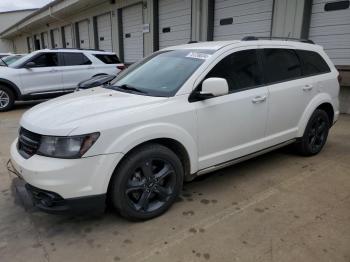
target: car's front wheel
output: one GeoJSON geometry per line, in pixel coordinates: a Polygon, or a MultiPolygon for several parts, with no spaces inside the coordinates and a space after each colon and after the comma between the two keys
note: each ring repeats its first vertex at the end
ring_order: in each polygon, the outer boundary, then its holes
{"type": "Polygon", "coordinates": [[[330,126],[330,122],[329,118],[327,114],[324,110],[317,109],[311,116],[304,132],[304,134],[300,141],[295,145],[298,152],[302,155],[306,156],[310,156],[318,154],[322,149],[325,144],[327,139],[330,126]]]}
{"type": "Polygon", "coordinates": [[[9,110],[13,107],[15,100],[15,96],[12,90],[5,86],[0,86],[0,112],[4,112],[9,110]]]}
{"type": "Polygon", "coordinates": [[[166,211],[176,200],[181,190],[183,182],[184,171],[180,160],[176,154],[165,146],[154,144],[148,144],[140,147],[131,152],[120,164],[117,168],[111,182],[110,192],[111,202],[121,215],[129,219],[136,220],[146,220],[160,215],[166,211]]]}

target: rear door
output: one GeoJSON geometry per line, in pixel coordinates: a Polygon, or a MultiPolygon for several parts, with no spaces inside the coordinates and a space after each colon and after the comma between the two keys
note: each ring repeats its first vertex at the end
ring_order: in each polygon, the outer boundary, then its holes
{"type": "Polygon", "coordinates": [[[61,54],[64,65],[62,70],[63,74],[63,88],[66,90],[74,90],[78,85],[81,81],[86,80],[92,77],[95,73],[95,69],[90,59],[84,54],[80,52],[64,52],[59,54],[61,54]]]}
{"type": "Polygon", "coordinates": [[[27,62],[32,62],[36,64],[30,68],[25,68],[25,65],[19,69],[19,74],[24,90],[26,94],[31,93],[41,93],[62,92],[62,68],[59,64],[59,60],[58,53],[54,52],[50,52],[46,53],[41,53],[36,56],[28,61],[27,62]]]}
{"type": "Polygon", "coordinates": [[[312,83],[306,83],[302,75],[302,69],[301,62],[295,49],[289,48],[264,48],[261,51],[265,76],[265,81],[268,86],[269,92],[269,110],[266,134],[269,146],[281,143],[294,138],[297,136],[298,126],[299,121],[308,103],[313,96],[312,83]]]}

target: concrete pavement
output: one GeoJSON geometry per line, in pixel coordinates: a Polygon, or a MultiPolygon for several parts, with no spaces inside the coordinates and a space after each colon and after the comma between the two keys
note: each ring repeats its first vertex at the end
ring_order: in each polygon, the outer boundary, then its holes
{"type": "Polygon", "coordinates": [[[33,210],[25,210],[11,191],[12,180],[8,175],[5,165],[9,155],[9,146],[17,134],[19,117],[33,104],[24,104],[9,112],[0,114],[0,262],[27,261],[102,261],[147,261],[151,262],[164,261],[184,262],[193,261],[318,261],[350,261],[350,115],[343,115],[330,133],[328,142],[322,153],[314,157],[306,158],[295,155],[285,149],[279,150],[199,178],[191,183],[186,183],[181,198],[166,214],[150,221],[138,223],[129,222],[110,211],[100,217],[71,217],[50,215],[33,210]]]}

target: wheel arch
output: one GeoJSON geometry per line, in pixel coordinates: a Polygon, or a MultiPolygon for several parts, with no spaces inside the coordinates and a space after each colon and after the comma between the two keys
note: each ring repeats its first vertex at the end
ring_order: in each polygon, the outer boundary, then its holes
{"type": "Polygon", "coordinates": [[[304,131],[310,118],[312,114],[316,109],[320,109],[324,110],[327,114],[330,120],[330,123],[332,126],[334,118],[335,108],[332,102],[332,98],[328,94],[324,93],[322,93],[313,98],[309,103],[309,104],[306,108],[299,122],[298,127],[298,137],[302,137],[304,133],[304,131]]]}
{"type": "Polygon", "coordinates": [[[14,92],[16,100],[20,98],[21,97],[21,93],[19,87],[18,89],[17,85],[10,81],[6,79],[0,78],[0,85],[1,85],[5,86],[9,88],[14,92]]]}

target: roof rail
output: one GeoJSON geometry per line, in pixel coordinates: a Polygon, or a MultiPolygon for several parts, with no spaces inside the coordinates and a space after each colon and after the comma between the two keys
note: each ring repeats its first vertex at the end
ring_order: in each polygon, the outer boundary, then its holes
{"type": "Polygon", "coordinates": [[[88,51],[100,51],[105,52],[105,50],[97,49],[92,49],[76,48],[51,48],[48,50],[80,50],[85,51],[83,50],[88,51]]]}
{"type": "Polygon", "coordinates": [[[304,43],[315,44],[312,40],[306,39],[297,38],[281,37],[267,37],[247,36],[240,39],[243,41],[247,41],[264,40],[276,40],[293,41],[302,42],[304,43]]]}

